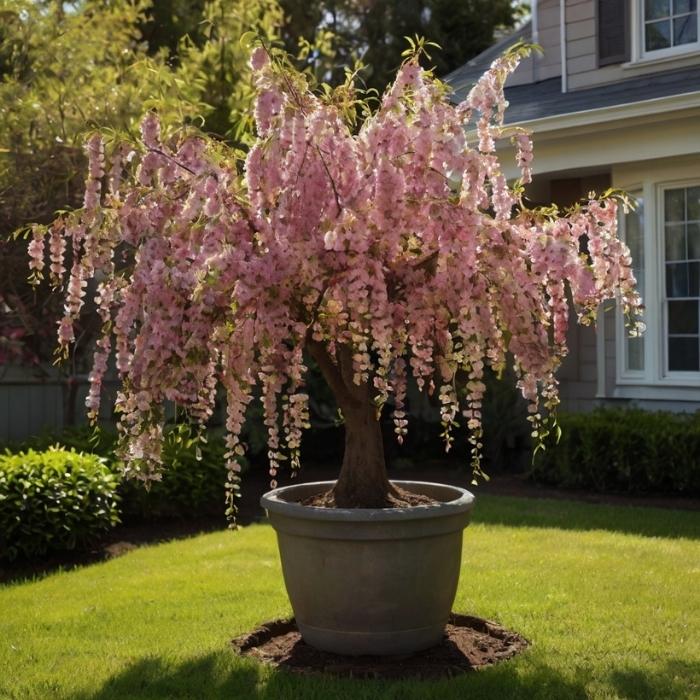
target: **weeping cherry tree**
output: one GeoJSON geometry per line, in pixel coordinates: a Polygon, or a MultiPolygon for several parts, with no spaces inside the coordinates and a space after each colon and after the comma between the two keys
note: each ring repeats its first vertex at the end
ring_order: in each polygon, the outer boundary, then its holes
{"type": "Polygon", "coordinates": [[[406,392],[411,375],[421,390],[438,394],[447,449],[454,442],[450,431],[463,419],[468,427],[472,466],[478,474],[481,446],[481,411],[486,367],[498,372],[511,365],[528,406],[534,436],[542,438],[558,402],[557,370],[565,353],[570,299],[582,324],[591,323],[602,300],[616,297],[637,333],[641,309],[627,246],[615,236],[618,208],[625,197],[612,191],[566,210],[528,208],[523,200],[524,185],[531,180],[532,144],[528,132],[504,126],[504,83],[528,49],[522,47],[497,59],[460,104],[452,104],[448,87],[419,65],[420,44],[372,110],[349,78],[342,87],[317,91],[274,50],[259,45],[250,55],[257,91],[255,111],[256,141],[245,155],[191,130],[164,135],[155,112],[144,116],[139,141],[106,141],[96,133],[86,143],[89,167],[83,207],[35,230],[30,249],[34,274],[43,272],[47,245],[49,276],[65,296],[65,313],[57,332],[63,353],[74,340],[74,325],[90,288],[104,325],[96,348],[87,405],[92,418],[97,416],[102,380],[113,353],[122,385],[116,401],[127,472],[145,480],[159,478],[165,403],[183,406],[191,419],[203,426],[211,415],[218,386],[226,391],[230,515],[234,514],[240,456],[246,451],[240,437],[247,406],[255,394],[263,403],[272,484],[283,462],[297,470],[302,431],[309,426],[308,397],[303,385],[310,357],[316,362],[336,399],[345,423],[345,453],[338,481],[323,503],[340,507],[391,507],[415,502],[387,479],[379,415],[390,410],[398,441],[407,433],[406,392]],[[508,183],[495,145],[509,138],[513,142],[521,179],[508,183]]]}

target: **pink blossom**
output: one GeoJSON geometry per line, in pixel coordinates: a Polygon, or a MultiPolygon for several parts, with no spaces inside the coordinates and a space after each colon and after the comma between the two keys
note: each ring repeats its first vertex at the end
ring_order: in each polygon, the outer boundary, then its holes
{"type": "Polygon", "coordinates": [[[251,52],[250,63],[251,68],[255,71],[259,71],[268,64],[269,58],[266,50],[262,47],[258,47],[251,52]]]}
{"type": "MultiPolygon", "coordinates": [[[[203,426],[213,412],[218,384],[226,391],[229,512],[233,513],[241,458],[246,454],[242,434],[246,411],[255,394],[261,398],[272,481],[286,464],[298,469],[302,433],[309,423],[304,349],[311,339],[324,345],[331,357],[349,357],[348,380],[373,386],[379,409],[392,402],[395,435],[403,441],[408,428],[406,396],[409,373],[420,389],[435,393],[440,404],[446,447],[453,445],[452,430],[461,421],[467,424],[472,465],[479,470],[486,371],[500,371],[511,362],[535,432],[558,402],[557,368],[566,354],[569,291],[582,324],[591,321],[601,300],[616,297],[638,330],[642,303],[635,289],[629,250],[616,236],[617,202],[593,199],[573,213],[556,218],[527,208],[505,177],[495,144],[511,135],[504,126],[504,82],[519,62],[516,55],[498,58],[460,106],[451,105],[442,86],[414,62],[404,64],[377,111],[358,128],[346,122],[341,109],[309,92],[301,78],[282,74],[260,48],[251,57],[258,94],[255,112],[258,136],[244,163],[205,137],[189,133],[163,140],[155,114],[145,116],[140,145],[118,147],[109,162],[110,194],[100,199],[105,164],[101,138],[91,136],[84,210],[63,217],[51,230],[51,273],[61,276],[66,239],[71,238],[73,259],[58,340],[64,348],[71,342],[90,279],[98,280],[97,302],[104,329],[97,346],[88,402],[92,419],[96,418],[107,358],[112,348],[123,387],[116,398],[128,469],[139,478],[157,478],[161,455],[164,402],[175,401],[203,426]],[[478,143],[467,142],[463,121],[474,114],[478,143]],[[454,388],[457,376],[466,378],[464,396],[454,388]],[[589,258],[579,254],[584,236],[588,242],[589,258]]],[[[528,134],[514,136],[523,183],[531,178],[532,146],[528,134]]],[[[29,247],[33,271],[43,268],[43,233],[37,228],[29,247]]]]}

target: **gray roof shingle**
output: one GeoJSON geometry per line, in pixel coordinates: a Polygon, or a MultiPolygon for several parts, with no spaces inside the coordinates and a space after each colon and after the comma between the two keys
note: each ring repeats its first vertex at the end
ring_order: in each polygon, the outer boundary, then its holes
{"type": "MultiPolygon", "coordinates": [[[[700,91],[700,64],[692,67],[633,77],[618,82],[561,93],[561,79],[558,77],[530,84],[507,87],[505,93],[510,106],[506,111],[506,123],[515,123],[529,121],[545,117],[563,115],[582,111],[634,103],[652,99],[700,91]]],[[[456,90],[452,99],[456,102],[464,99],[475,82],[488,67],[494,58],[519,39],[529,35],[529,24],[522,28],[449,75],[445,79],[456,90]]]]}
{"type": "Polygon", "coordinates": [[[452,72],[444,78],[455,90],[459,100],[463,99],[474,84],[488,68],[494,59],[495,59],[518,41],[531,41],[531,23],[527,21],[525,25],[509,34],[459,68],[452,72]]]}

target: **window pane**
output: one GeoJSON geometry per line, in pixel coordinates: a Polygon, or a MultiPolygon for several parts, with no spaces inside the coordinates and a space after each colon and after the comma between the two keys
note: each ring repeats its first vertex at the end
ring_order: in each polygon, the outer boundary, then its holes
{"type": "Polygon", "coordinates": [[[642,371],[644,368],[644,338],[642,337],[627,338],[627,369],[630,370],[642,371]]]}
{"type": "Polygon", "coordinates": [[[663,17],[668,17],[670,14],[670,0],[645,0],[645,20],[657,19],[663,17]]]}
{"type": "Polygon", "coordinates": [[[643,218],[643,201],[639,198],[637,202],[637,208],[625,215],[625,240],[630,250],[634,268],[642,268],[644,263],[643,218]]]}
{"type": "Polygon", "coordinates": [[[671,298],[676,297],[684,297],[688,296],[688,272],[686,263],[679,263],[675,264],[666,264],[666,287],[667,297],[671,298]]]}
{"type": "Polygon", "coordinates": [[[651,51],[658,50],[670,47],[671,45],[670,37],[671,33],[671,24],[669,19],[663,21],[646,24],[646,50],[651,51]]]}
{"type": "Polygon", "coordinates": [[[668,306],[668,330],[670,335],[679,334],[698,334],[698,301],[669,301],[668,306]]]}
{"type": "Polygon", "coordinates": [[[700,259],[700,222],[695,223],[688,223],[687,228],[688,256],[689,259],[700,259]]]}
{"type": "Polygon", "coordinates": [[[669,371],[697,371],[700,369],[699,362],[699,355],[698,338],[678,338],[670,337],[668,345],[669,357],[669,371]]]}
{"type": "Polygon", "coordinates": [[[688,296],[693,297],[700,297],[700,263],[688,263],[688,296]]]}
{"type": "Polygon", "coordinates": [[[700,187],[691,187],[686,190],[687,194],[687,220],[700,220],[700,187]]]}
{"type": "Polygon", "coordinates": [[[694,12],[696,8],[696,0],[673,0],[673,14],[675,15],[682,14],[690,12],[694,12]]]}
{"type": "Polygon", "coordinates": [[[664,218],[665,222],[685,222],[685,188],[679,189],[670,189],[665,191],[665,199],[664,218]]]}
{"type": "Polygon", "coordinates": [[[665,225],[665,259],[669,261],[686,259],[685,228],[684,224],[665,225]]]}
{"type": "Polygon", "coordinates": [[[673,20],[674,38],[673,42],[674,46],[697,42],[697,14],[689,14],[673,20]]]}

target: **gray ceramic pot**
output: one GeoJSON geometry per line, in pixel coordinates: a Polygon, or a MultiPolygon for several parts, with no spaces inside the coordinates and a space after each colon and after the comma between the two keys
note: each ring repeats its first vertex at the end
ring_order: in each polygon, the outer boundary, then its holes
{"type": "Polygon", "coordinates": [[[435,498],[440,504],[397,509],[332,509],[299,505],[299,501],[331,488],[333,481],[293,485],[273,490],[264,495],[261,501],[277,534],[285,583],[299,629],[305,641],[317,648],[341,654],[404,654],[433,646],[440,641],[453,603],[459,578],[463,529],[467,526],[474,498],[470,492],[458,487],[425,482],[395,481],[401,488],[435,498]]]}

